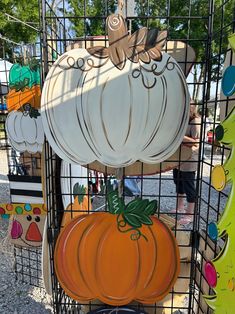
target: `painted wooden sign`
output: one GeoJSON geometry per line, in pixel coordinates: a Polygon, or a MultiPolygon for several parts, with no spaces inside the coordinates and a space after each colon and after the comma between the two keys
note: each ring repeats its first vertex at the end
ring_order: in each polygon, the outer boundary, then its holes
{"type": "Polygon", "coordinates": [[[73,191],[75,184],[79,183],[79,185],[85,187],[83,188],[88,189],[88,172],[87,168],[85,168],[77,164],[71,164],[66,162],[62,160],[61,165],[61,174],[60,178],[61,188],[62,198],[64,209],[66,209],[70,204],[74,202],[74,199],[76,195],[73,195],[73,191]]]}
{"type": "Polygon", "coordinates": [[[42,180],[41,176],[26,176],[12,175],[8,175],[9,182],[10,188],[11,202],[14,203],[40,204],[44,204],[43,193],[42,180]]]}
{"type": "Polygon", "coordinates": [[[10,144],[16,151],[23,152],[28,151],[29,153],[33,153],[42,152],[43,145],[44,141],[44,133],[41,118],[40,112],[29,105],[25,105],[23,111],[24,112],[18,111],[11,111],[8,115],[6,121],[6,130],[10,144]]]}
{"type": "Polygon", "coordinates": [[[212,183],[215,189],[219,191],[223,190],[229,181],[231,184],[231,190],[224,210],[218,222],[211,222],[208,227],[208,232],[210,237],[213,241],[217,241],[219,237],[223,237],[225,239],[224,246],[216,258],[211,261],[208,261],[205,265],[204,273],[208,283],[215,293],[211,296],[204,296],[205,300],[215,313],[232,313],[235,306],[235,300],[234,296],[235,286],[235,278],[234,274],[235,270],[235,253],[234,249],[235,245],[235,221],[234,217],[235,199],[234,187],[235,177],[235,152],[234,148],[235,144],[235,106],[233,109],[223,122],[216,128],[216,139],[225,145],[229,146],[231,150],[230,154],[223,165],[218,165],[213,168],[212,177],[212,183]]]}
{"type": "MultiPolygon", "coordinates": [[[[125,174],[126,176],[130,176],[143,175],[143,174],[147,175],[160,173],[168,171],[176,167],[178,167],[179,163],[179,159],[181,162],[186,161],[191,158],[192,152],[192,148],[184,145],[181,145],[174,154],[164,161],[160,163],[152,164],[144,163],[137,161],[133,164],[126,167],[125,168],[125,174]]],[[[108,167],[96,161],[97,162],[94,162],[89,164],[89,168],[100,172],[109,174],[114,175],[116,174],[116,169],[112,167],[108,167]]]]}
{"type": "Polygon", "coordinates": [[[24,88],[24,90],[20,90],[16,91],[17,90],[12,90],[8,93],[6,101],[7,101],[7,107],[9,112],[14,110],[18,110],[26,104],[30,104],[33,108],[40,108],[41,93],[41,89],[39,85],[36,85],[31,88],[27,87],[24,88]]]}
{"type": "Polygon", "coordinates": [[[235,92],[235,66],[233,65],[232,65],[227,68],[226,69],[223,75],[221,86],[222,86],[222,90],[224,94],[224,95],[228,97],[233,95],[235,92]]]}
{"type": "Polygon", "coordinates": [[[6,99],[8,111],[17,110],[26,105],[27,104],[34,108],[40,108],[41,91],[40,86],[40,70],[38,60],[32,58],[28,65],[22,65],[17,63],[12,66],[9,73],[9,79],[10,91],[6,99]]]}
{"type": "Polygon", "coordinates": [[[165,42],[166,32],[149,31],[145,27],[132,35],[128,34],[123,17],[119,15],[110,15],[107,20],[107,28],[109,40],[109,47],[94,47],[86,49],[74,49],[63,54],[52,66],[44,84],[42,95],[42,121],[47,138],[54,151],[63,159],[69,162],[85,165],[95,161],[111,167],[125,167],[132,164],[138,160],[152,164],[165,160],[175,152],[181,143],[188,124],[189,102],[189,95],[185,77],[178,63],[168,53],[162,53],[161,49],[165,42]]]}
{"type": "Polygon", "coordinates": [[[42,250],[42,277],[44,285],[45,291],[46,289],[47,294],[52,295],[52,279],[51,264],[49,246],[48,239],[48,235],[47,231],[48,231],[47,217],[46,217],[43,231],[42,250]]]}
{"type": "Polygon", "coordinates": [[[43,231],[46,215],[33,215],[27,214],[29,215],[15,215],[13,219],[10,232],[11,242],[13,244],[17,246],[28,247],[37,247],[42,245],[42,239],[43,231]]]}
{"type": "Polygon", "coordinates": [[[105,307],[107,308],[103,308],[91,311],[87,314],[146,314],[148,313],[144,311],[139,309],[136,309],[128,307],[121,307],[109,308],[105,307]]]}
{"type": "Polygon", "coordinates": [[[15,64],[11,67],[9,75],[10,90],[6,100],[9,113],[6,120],[6,130],[10,144],[16,151],[34,153],[41,152],[42,150],[44,139],[44,134],[41,119],[39,108],[40,108],[41,93],[40,82],[40,72],[38,59],[31,59],[28,65],[15,64]]]}
{"type": "Polygon", "coordinates": [[[156,201],[136,199],[125,206],[115,191],[108,194],[109,212],[101,212],[77,217],[67,224],[60,233],[55,247],[54,260],[56,275],[62,287],[70,297],[83,303],[97,298],[107,304],[117,306],[123,305],[135,300],[148,305],[162,299],[167,295],[174,284],[179,273],[179,266],[180,262],[179,251],[175,238],[168,227],[154,216],[152,216],[156,209],[156,201]]]}
{"type": "Polygon", "coordinates": [[[4,203],[0,203],[0,215],[4,215],[3,217],[7,218],[8,216],[5,215],[46,215],[46,208],[44,204],[40,204],[20,203],[8,203],[10,204],[4,203]]]}

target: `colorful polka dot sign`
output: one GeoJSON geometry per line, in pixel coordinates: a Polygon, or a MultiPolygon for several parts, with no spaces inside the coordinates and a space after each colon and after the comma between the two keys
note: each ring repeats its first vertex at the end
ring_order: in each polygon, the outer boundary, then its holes
{"type": "Polygon", "coordinates": [[[44,204],[36,204],[22,203],[12,204],[8,203],[10,204],[0,204],[0,214],[2,218],[9,218],[10,215],[30,215],[28,214],[35,215],[46,215],[46,208],[44,204]]]}

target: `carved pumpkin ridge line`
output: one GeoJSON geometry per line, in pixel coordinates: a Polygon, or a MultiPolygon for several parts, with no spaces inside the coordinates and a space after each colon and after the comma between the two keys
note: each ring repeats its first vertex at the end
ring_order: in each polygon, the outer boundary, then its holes
{"type": "Polygon", "coordinates": [[[103,130],[104,134],[108,144],[113,151],[115,151],[114,147],[112,146],[110,141],[108,137],[108,132],[107,132],[103,117],[103,103],[102,98],[104,90],[108,82],[109,78],[109,77],[108,75],[106,80],[103,84],[101,90],[100,100],[99,102],[100,108],[99,113],[100,111],[100,117],[103,130]]]}
{"type": "MultiPolygon", "coordinates": [[[[133,99],[133,94],[134,93],[130,92],[131,97],[130,102],[129,116],[128,125],[128,129],[126,137],[124,141],[124,143],[125,145],[127,141],[130,133],[131,128],[132,116],[133,99]]],[[[130,78],[130,75],[128,75],[128,83],[130,91],[132,91],[132,86],[130,78]]]]}
{"type": "MultiPolygon", "coordinates": [[[[153,241],[155,249],[154,251],[155,255],[155,262],[152,266],[152,270],[151,273],[149,269],[149,276],[148,276],[149,278],[147,282],[146,282],[144,287],[142,288],[146,289],[149,284],[152,280],[155,272],[156,266],[157,268],[157,262],[156,264],[158,253],[158,248],[155,236],[154,236],[153,232],[150,227],[151,226],[147,226],[152,236],[153,241]]],[[[136,296],[136,299],[140,298],[138,297],[140,296],[136,296]]]]}
{"type": "MultiPolygon", "coordinates": [[[[75,105],[76,113],[79,126],[85,140],[88,146],[97,158],[99,158],[99,156],[97,153],[97,149],[90,135],[88,127],[86,121],[83,109],[83,94],[82,92],[80,96],[81,104],[81,111],[82,115],[86,130],[88,134],[89,138],[90,139],[88,140],[84,132],[80,118],[80,113],[79,115],[77,103],[75,105]],[[90,140],[93,144],[96,151],[93,148],[90,143],[89,141],[90,140]]],[[[85,81],[88,74],[89,73],[85,73],[85,75],[82,82],[81,86],[81,90],[83,90],[85,81]]],[[[79,79],[77,86],[78,87],[80,83],[80,81],[79,79]]],[[[79,97],[76,98],[79,99],[79,97]]],[[[78,88],[77,89],[78,91],[78,88]]]]}
{"type": "MultiPolygon", "coordinates": [[[[185,106],[184,106],[182,114],[182,118],[180,120],[180,126],[177,131],[177,132],[172,139],[170,144],[172,144],[178,136],[178,135],[180,132],[181,127],[184,125],[184,122],[187,116],[186,113],[185,106]]],[[[187,97],[186,95],[186,91],[183,87],[184,87],[184,81],[183,81],[181,76],[179,74],[181,84],[182,84],[182,91],[184,94],[184,98],[186,102],[187,97]]],[[[180,71],[178,72],[182,72],[181,68],[177,66],[177,69],[180,71]]],[[[159,152],[159,154],[163,153],[164,149],[161,149],[163,150],[159,152]]],[[[152,157],[156,157],[156,153],[155,155],[150,156],[152,157]]],[[[164,75],[163,77],[165,78],[164,75]]],[[[166,83],[167,85],[167,82],[166,83]]]]}
{"type": "MultiPolygon", "coordinates": [[[[84,276],[84,271],[82,271],[81,266],[81,260],[79,263],[79,256],[80,248],[82,241],[86,241],[86,237],[88,236],[90,231],[95,228],[94,227],[93,224],[89,223],[83,231],[83,232],[79,240],[77,252],[78,252],[78,268],[83,281],[85,284],[91,295],[93,294],[88,283],[88,282],[84,276]]],[[[93,300],[93,297],[92,298],[93,300]]]]}
{"type": "Polygon", "coordinates": [[[161,126],[163,118],[165,114],[167,106],[167,94],[166,92],[167,88],[167,84],[166,80],[164,76],[163,75],[160,79],[162,83],[163,87],[163,97],[162,102],[161,109],[158,120],[157,119],[155,127],[152,133],[144,146],[142,150],[142,152],[147,149],[154,139],[161,126]]]}

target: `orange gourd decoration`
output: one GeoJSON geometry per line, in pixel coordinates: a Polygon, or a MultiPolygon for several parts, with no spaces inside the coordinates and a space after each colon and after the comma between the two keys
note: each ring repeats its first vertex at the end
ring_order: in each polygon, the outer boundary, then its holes
{"type": "Polygon", "coordinates": [[[63,228],[58,238],[55,249],[55,270],[59,281],[62,287],[69,296],[80,302],[86,302],[97,298],[107,304],[118,306],[123,305],[135,300],[145,304],[150,304],[162,299],[167,295],[177,279],[180,261],[178,247],[175,239],[169,228],[162,222],[152,215],[156,208],[156,201],[136,199],[125,205],[115,192],[108,194],[110,212],[101,212],[90,215],[83,215],[75,218],[63,228]]]}
{"type": "Polygon", "coordinates": [[[63,227],[71,221],[71,219],[76,217],[82,215],[90,210],[91,210],[91,202],[87,194],[87,190],[85,186],[78,184],[80,183],[76,183],[74,186],[73,191],[73,195],[75,195],[74,200],[74,202],[68,205],[65,212],[64,213],[61,225],[61,227],[63,227]]]}
{"type": "Polygon", "coordinates": [[[40,85],[35,85],[32,87],[26,87],[22,90],[11,89],[7,96],[6,103],[7,101],[7,107],[9,112],[14,110],[18,110],[26,104],[30,104],[32,108],[39,109],[40,107],[41,92],[40,85]]]}

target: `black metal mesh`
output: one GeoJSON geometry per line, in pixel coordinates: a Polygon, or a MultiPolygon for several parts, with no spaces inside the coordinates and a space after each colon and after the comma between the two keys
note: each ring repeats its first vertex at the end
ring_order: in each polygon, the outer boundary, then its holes
{"type": "MultiPolygon", "coordinates": [[[[167,302],[144,306],[140,304],[134,305],[141,309],[145,309],[147,313],[174,313],[177,309],[184,313],[211,313],[201,296],[208,293],[209,289],[204,276],[203,269],[206,260],[213,258],[217,253],[221,244],[214,243],[208,238],[207,231],[208,223],[217,220],[228,197],[229,187],[224,192],[218,192],[212,187],[210,175],[214,165],[224,161],[227,148],[220,145],[211,134],[207,134],[206,123],[206,113],[209,109],[211,113],[211,127],[213,131],[223,117],[217,117],[217,109],[223,105],[226,109],[224,113],[228,112],[229,99],[220,100],[220,91],[221,73],[226,52],[231,52],[230,65],[232,61],[232,53],[228,46],[227,36],[234,31],[234,4],[232,0],[224,1],[202,0],[194,1],[190,0],[186,1],[156,1],[135,1],[137,6],[136,15],[127,15],[128,26],[133,31],[143,26],[156,27],[169,30],[167,40],[180,40],[192,46],[197,51],[197,57],[187,81],[191,96],[197,99],[201,118],[200,158],[198,165],[196,180],[198,196],[193,224],[183,226],[178,224],[178,220],[183,216],[181,213],[171,214],[169,210],[174,209],[178,202],[173,181],[172,171],[146,176],[142,172],[138,175],[140,194],[140,198],[157,199],[158,203],[157,215],[162,219],[166,218],[178,240],[180,250],[184,251],[185,258],[181,260],[181,268],[186,271],[179,276],[178,282],[172,290],[167,302]],[[177,297],[181,298],[179,304],[177,297]]],[[[108,14],[113,13],[118,1],[102,1],[100,8],[95,11],[92,2],[82,1],[77,2],[77,11],[70,11],[66,1],[61,1],[59,7],[52,7],[48,1],[41,0],[41,31],[43,73],[44,80],[51,66],[58,56],[65,52],[68,45],[72,47],[78,42],[85,45],[91,40],[90,36],[99,35],[107,35],[105,31],[105,20],[108,14]],[[76,33],[75,26],[79,29],[76,33]]],[[[57,313],[71,313],[76,312],[81,308],[86,312],[98,306],[94,303],[80,305],[65,294],[59,283],[55,274],[53,260],[55,243],[60,230],[60,225],[63,213],[62,195],[60,181],[60,169],[61,161],[53,152],[48,143],[46,143],[45,154],[45,168],[47,201],[51,264],[54,308],[57,313]]],[[[107,210],[107,185],[110,180],[115,184],[115,178],[104,172],[99,182],[102,182],[100,189],[93,191],[95,178],[97,174],[88,169],[86,179],[89,187],[88,196],[92,198],[92,206],[89,211],[97,211],[107,210]]],[[[125,202],[135,198],[128,189],[124,189],[123,197],[125,202]]],[[[180,62],[187,65],[187,52],[184,60],[180,62]]],[[[71,173],[66,178],[71,181],[71,173]]],[[[126,177],[124,171],[124,187],[126,177]]],[[[67,208],[71,213],[73,209],[67,208]]],[[[128,10],[126,6],[124,13],[128,10]]],[[[71,191],[71,202],[73,200],[71,191]]]]}
{"type": "MultiPolygon", "coordinates": [[[[6,103],[7,90],[9,92],[9,83],[8,79],[10,66],[22,59],[26,60],[28,59],[35,58],[40,59],[40,45],[39,43],[32,45],[20,46],[13,43],[11,41],[0,39],[0,52],[3,64],[5,64],[3,71],[5,76],[5,80],[1,79],[1,83],[0,96],[1,100],[0,105],[1,106],[0,113],[0,148],[2,152],[1,157],[1,169],[6,174],[19,176],[19,182],[21,176],[41,176],[41,156],[39,153],[35,154],[31,154],[26,152],[20,153],[14,150],[11,146],[7,137],[5,125],[5,121],[8,113],[6,103]]],[[[41,272],[41,248],[25,248],[14,246],[14,267],[17,280],[38,287],[43,287],[41,272]]]]}

